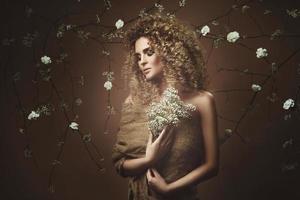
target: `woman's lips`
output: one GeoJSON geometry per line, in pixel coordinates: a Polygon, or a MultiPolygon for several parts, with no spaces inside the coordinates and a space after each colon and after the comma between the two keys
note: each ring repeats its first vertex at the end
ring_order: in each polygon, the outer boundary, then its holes
{"type": "Polygon", "coordinates": [[[150,72],[151,68],[148,68],[142,71],[144,71],[144,74],[146,74],[150,72]]]}

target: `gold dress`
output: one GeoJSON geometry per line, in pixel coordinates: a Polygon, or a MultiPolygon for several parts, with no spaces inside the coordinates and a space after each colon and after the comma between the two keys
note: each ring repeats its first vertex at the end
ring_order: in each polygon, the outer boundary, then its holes
{"type": "MultiPolygon", "coordinates": [[[[204,157],[202,133],[200,125],[200,119],[196,112],[192,112],[192,118],[182,119],[178,127],[175,128],[173,133],[174,137],[173,144],[169,151],[159,162],[155,167],[168,184],[184,176],[194,169],[201,165],[204,157]]],[[[143,106],[137,106],[130,103],[123,103],[122,114],[120,124],[120,129],[117,135],[117,140],[113,149],[112,156],[112,160],[117,171],[121,176],[125,176],[122,172],[122,165],[125,159],[130,159],[139,158],[145,156],[146,147],[149,136],[148,125],[147,123],[148,119],[145,112],[146,108],[143,106]]],[[[129,181],[128,200],[135,200],[198,200],[196,187],[190,187],[175,193],[174,195],[166,197],[156,193],[149,188],[147,184],[146,172],[135,177],[129,177],[129,181]]]]}

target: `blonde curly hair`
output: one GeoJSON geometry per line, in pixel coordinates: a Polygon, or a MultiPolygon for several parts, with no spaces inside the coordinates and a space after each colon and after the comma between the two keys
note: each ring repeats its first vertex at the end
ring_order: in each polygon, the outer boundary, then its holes
{"type": "Polygon", "coordinates": [[[178,21],[174,16],[164,14],[160,12],[157,12],[153,14],[147,14],[138,19],[132,27],[126,32],[125,41],[127,47],[129,47],[129,54],[124,65],[122,72],[125,79],[125,84],[129,86],[130,93],[133,101],[139,103],[146,105],[158,98],[158,86],[153,82],[147,82],[144,78],[142,73],[138,66],[138,63],[134,55],[135,53],[135,41],[141,37],[145,37],[149,39],[151,48],[155,49],[163,64],[164,81],[170,86],[177,88],[179,92],[188,91],[203,90],[205,86],[206,77],[206,70],[204,66],[204,62],[199,42],[195,31],[193,31],[178,21]]]}

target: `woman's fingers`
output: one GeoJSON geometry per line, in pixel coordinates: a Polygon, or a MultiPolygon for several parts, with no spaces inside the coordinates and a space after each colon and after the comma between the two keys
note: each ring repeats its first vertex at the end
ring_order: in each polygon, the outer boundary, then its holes
{"type": "Polygon", "coordinates": [[[159,135],[155,142],[158,143],[161,141],[164,136],[166,132],[166,128],[168,127],[164,127],[164,128],[160,134],[159,135]]]}
{"type": "Polygon", "coordinates": [[[148,182],[150,182],[153,177],[151,173],[150,169],[148,169],[146,175],[148,182]]]}
{"type": "Polygon", "coordinates": [[[148,144],[149,146],[151,144],[153,140],[153,136],[151,132],[149,135],[148,144]]]}
{"type": "Polygon", "coordinates": [[[165,126],[161,133],[158,137],[156,141],[158,142],[156,143],[162,143],[160,142],[165,141],[167,136],[172,134],[170,134],[170,130],[174,129],[170,126],[172,125],[167,125],[169,126],[165,126]]]}
{"type": "Polygon", "coordinates": [[[161,177],[157,170],[154,168],[151,169],[154,175],[154,176],[161,177]]]}
{"type": "Polygon", "coordinates": [[[172,140],[174,137],[172,132],[173,132],[174,127],[169,127],[162,133],[165,134],[161,137],[160,141],[159,141],[162,146],[168,146],[172,141],[172,140]]]}

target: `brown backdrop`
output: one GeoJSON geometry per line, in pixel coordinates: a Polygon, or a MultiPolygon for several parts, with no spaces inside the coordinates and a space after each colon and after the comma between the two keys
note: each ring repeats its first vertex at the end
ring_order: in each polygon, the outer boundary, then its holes
{"type": "MultiPolygon", "coordinates": [[[[100,36],[114,28],[114,24],[119,17],[126,22],[136,17],[142,8],[148,8],[154,5],[154,1],[131,1],[112,0],[110,9],[101,17],[104,1],[71,0],[67,1],[6,1],[1,2],[1,41],[1,84],[0,183],[1,199],[77,199],[127,199],[127,181],[116,174],[110,159],[120,116],[121,104],[128,92],[124,88],[120,73],[127,51],[119,42],[111,43],[100,36]],[[41,56],[48,55],[54,60],[58,57],[62,49],[69,54],[65,64],[52,63],[52,82],[42,80],[37,71],[41,56]],[[83,25],[81,30],[92,33],[83,44],[75,31],[65,32],[63,38],[58,41],[56,35],[57,29],[62,23],[69,24],[83,25]],[[94,148],[90,142],[87,148],[78,133],[68,130],[63,148],[58,144],[64,134],[69,122],[75,119],[76,115],[82,135],[90,132],[94,148]],[[39,105],[52,103],[55,109],[50,116],[41,115],[37,120],[27,120],[27,115],[39,105]],[[109,95],[103,86],[106,79],[101,73],[108,70],[109,64],[114,74],[113,88],[109,95]],[[40,34],[30,47],[24,46],[23,41],[27,33],[34,33],[36,29],[40,34]],[[106,108],[109,100],[117,112],[107,121],[106,108]],[[29,146],[33,153],[33,157],[26,159],[23,154],[29,146]],[[51,175],[52,164],[59,154],[59,164],[55,165],[55,169],[51,175]],[[65,112],[59,105],[63,98],[68,107],[65,112]],[[78,96],[83,103],[79,106],[72,104],[78,96]],[[109,57],[102,54],[103,48],[111,53],[109,57]],[[106,170],[100,171],[92,158],[106,170]],[[97,154],[94,147],[99,150],[103,156],[104,160],[97,154]],[[13,81],[18,71],[21,79],[13,81]],[[96,23],[96,13],[100,18],[100,25],[96,23]],[[53,188],[49,190],[49,179],[53,188]],[[20,133],[20,127],[26,133],[20,133]],[[79,82],[84,77],[84,84],[79,82]],[[13,37],[15,40],[8,43],[13,37]]],[[[219,117],[219,138],[225,138],[225,129],[229,128],[233,130],[253,97],[252,83],[264,84],[265,76],[227,70],[231,68],[264,74],[270,74],[272,61],[282,65],[278,71],[266,81],[262,90],[255,97],[253,107],[242,120],[237,129],[243,140],[234,133],[221,147],[221,164],[218,176],[200,184],[198,188],[202,199],[227,200],[252,199],[299,199],[299,113],[297,108],[287,111],[282,108],[283,102],[290,97],[295,100],[299,90],[300,65],[298,50],[300,46],[299,17],[293,18],[287,14],[286,9],[300,8],[298,1],[238,1],[224,0],[196,1],[188,0],[185,7],[176,12],[176,16],[187,23],[200,26],[208,24],[211,28],[211,33],[206,37],[200,37],[210,78],[209,90],[215,95],[219,117]],[[232,44],[225,41],[212,50],[212,38],[219,34],[224,34],[236,30],[242,35],[255,36],[232,44]],[[268,48],[269,55],[266,60],[256,58],[255,51],[259,47],[268,48]],[[277,29],[284,30],[285,37],[271,41],[269,36],[277,29]],[[211,20],[220,16],[218,26],[211,25],[211,20]],[[242,5],[250,5],[245,14],[241,12],[242,5]],[[229,10],[233,5],[237,5],[237,9],[229,10]],[[267,10],[273,11],[269,14],[263,14],[267,10]],[[270,101],[268,97],[274,97],[274,102],[270,101]]],[[[162,1],[161,3],[168,11],[178,7],[178,1],[162,1]]]]}

